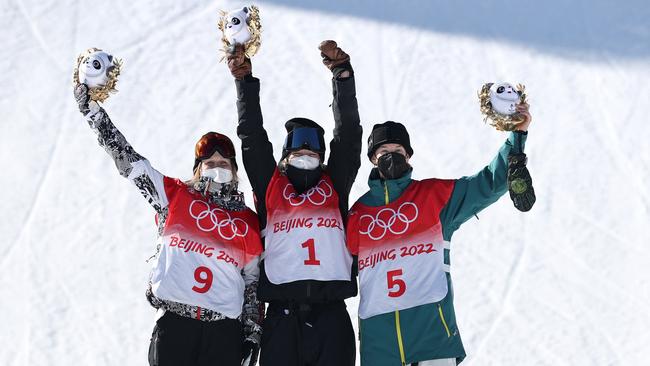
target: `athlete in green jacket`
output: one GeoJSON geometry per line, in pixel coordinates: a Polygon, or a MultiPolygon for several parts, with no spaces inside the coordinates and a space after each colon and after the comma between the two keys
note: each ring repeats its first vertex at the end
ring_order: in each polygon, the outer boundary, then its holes
{"type": "Polygon", "coordinates": [[[402,124],[391,121],[376,125],[370,135],[368,156],[375,167],[371,172],[368,183],[370,188],[355,204],[350,211],[348,226],[348,244],[352,252],[359,255],[360,303],[360,342],[361,364],[375,366],[420,365],[455,365],[463,360],[466,354],[458,330],[453,303],[453,289],[449,271],[450,257],[450,241],[453,234],[464,222],[499,199],[507,190],[508,155],[523,153],[530,117],[528,106],[524,104],[517,109],[527,118],[517,131],[511,133],[492,162],[475,175],[452,180],[429,179],[421,181],[411,179],[412,167],[407,163],[413,152],[406,129],[402,124]]]}

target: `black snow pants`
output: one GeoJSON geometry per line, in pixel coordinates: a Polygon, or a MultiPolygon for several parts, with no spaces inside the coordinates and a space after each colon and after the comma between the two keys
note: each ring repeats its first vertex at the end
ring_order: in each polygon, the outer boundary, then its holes
{"type": "Polygon", "coordinates": [[[153,332],[149,349],[149,365],[154,366],[177,366],[181,365],[212,366],[241,366],[243,337],[243,331],[240,321],[233,319],[227,319],[210,322],[184,317],[167,311],[156,323],[153,332]]]}
{"type": "Polygon", "coordinates": [[[291,304],[275,302],[270,302],[263,325],[260,362],[260,366],[351,366],[355,365],[356,350],[353,326],[343,300],[324,304],[291,304]]]}

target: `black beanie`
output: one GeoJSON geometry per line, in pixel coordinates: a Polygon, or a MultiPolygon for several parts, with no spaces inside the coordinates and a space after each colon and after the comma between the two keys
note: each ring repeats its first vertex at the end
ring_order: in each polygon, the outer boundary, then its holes
{"type": "Polygon", "coordinates": [[[413,156],[413,151],[411,147],[409,135],[404,125],[400,123],[392,121],[387,121],[381,124],[375,124],[368,139],[368,158],[371,159],[376,150],[383,144],[392,143],[399,144],[403,146],[409,156],[413,156]]]}
{"type": "MultiPolygon", "coordinates": [[[[320,142],[323,146],[322,151],[316,151],[320,156],[322,161],[324,161],[325,146],[324,141],[324,129],[318,124],[312,120],[305,118],[300,117],[296,117],[289,120],[285,123],[285,128],[288,134],[295,129],[302,128],[312,128],[316,129],[319,136],[320,142]]],[[[283,148],[281,161],[293,150],[288,150],[283,148]]]]}

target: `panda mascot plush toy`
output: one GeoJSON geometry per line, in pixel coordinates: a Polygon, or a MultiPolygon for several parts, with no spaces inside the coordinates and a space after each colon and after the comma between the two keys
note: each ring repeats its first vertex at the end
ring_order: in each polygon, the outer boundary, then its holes
{"type": "MultiPolygon", "coordinates": [[[[517,104],[526,103],[525,87],[519,83],[516,89],[509,83],[485,83],[479,93],[479,98],[481,111],[485,116],[485,121],[490,120],[490,124],[498,130],[503,131],[513,131],[525,120],[516,111],[517,104]]],[[[517,154],[511,153],[508,157],[508,165],[507,180],[510,197],[515,207],[522,212],[530,211],[536,201],[536,196],[532,184],[532,179],[528,170],[526,154],[522,153],[517,154]]]]}
{"type": "Polygon", "coordinates": [[[227,12],[221,11],[221,15],[218,23],[218,27],[222,33],[223,51],[231,53],[234,51],[234,47],[239,44],[244,45],[244,50],[247,57],[252,57],[257,51],[261,43],[261,24],[259,16],[259,9],[255,6],[251,6],[227,12]]]}
{"type": "Polygon", "coordinates": [[[249,10],[246,6],[239,10],[229,12],[226,16],[227,23],[225,24],[224,35],[230,44],[244,44],[250,40],[251,34],[248,28],[249,10]]]}
{"type": "Polygon", "coordinates": [[[79,56],[77,60],[77,64],[73,76],[73,80],[76,86],[84,82],[89,88],[89,92],[91,100],[102,102],[109,96],[109,93],[113,93],[117,91],[115,88],[122,64],[121,60],[116,59],[110,54],[98,48],[90,48],[79,56]]]}
{"type": "Polygon", "coordinates": [[[513,115],[516,111],[516,105],[520,103],[520,94],[513,86],[508,83],[500,83],[498,84],[493,84],[489,90],[490,101],[494,110],[503,115],[513,115]]]}
{"type": "Polygon", "coordinates": [[[485,121],[490,120],[490,124],[498,130],[503,131],[511,131],[515,130],[517,125],[523,122],[523,118],[516,112],[516,105],[526,102],[526,94],[524,93],[525,87],[520,84],[515,89],[511,84],[504,82],[499,83],[485,83],[479,93],[480,108],[485,117],[485,121]]]}

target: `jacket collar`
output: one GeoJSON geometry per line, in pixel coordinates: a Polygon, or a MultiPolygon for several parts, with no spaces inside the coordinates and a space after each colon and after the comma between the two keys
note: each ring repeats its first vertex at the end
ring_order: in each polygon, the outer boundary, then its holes
{"type": "Polygon", "coordinates": [[[372,197],[372,201],[377,202],[381,202],[382,205],[385,204],[386,191],[388,191],[389,202],[391,202],[398,198],[409,185],[412,181],[411,177],[412,173],[412,168],[400,178],[388,180],[381,179],[377,168],[373,168],[368,179],[368,183],[370,190],[369,192],[372,197]]]}

